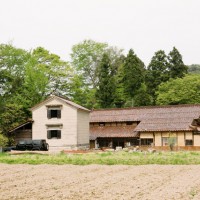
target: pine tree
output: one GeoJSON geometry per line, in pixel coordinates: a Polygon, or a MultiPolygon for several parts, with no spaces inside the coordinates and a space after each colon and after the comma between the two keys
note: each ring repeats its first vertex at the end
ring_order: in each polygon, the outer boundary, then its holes
{"type": "Polygon", "coordinates": [[[99,73],[98,79],[99,79],[96,92],[96,97],[99,104],[101,108],[106,108],[113,107],[114,103],[115,95],[115,80],[112,71],[111,62],[109,57],[107,54],[103,54],[103,56],[99,66],[99,68],[98,75],[99,73]]]}
{"type": "Polygon", "coordinates": [[[126,58],[125,57],[124,70],[124,89],[127,96],[127,98],[131,98],[131,99],[136,95],[137,91],[141,86],[141,85],[144,81],[144,77],[145,69],[144,63],[139,59],[132,49],[130,49],[130,50],[126,58]]]}
{"type": "Polygon", "coordinates": [[[186,73],[187,73],[188,67],[183,63],[182,56],[179,52],[174,46],[173,49],[169,54],[168,56],[169,64],[169,68],[170,78],[183,78],[186,73]]]}
{"type": "Polygon", "coordinates": [[[124,82],[123,84],[124,76],[124,67],[122,63],[118,68],[118,69],[117,73],[115,77],[116,87],[115,99],[114,102],[115,106],[119,108],[124,107],[124,105],[126,101],[124,89],[124,82]]]}
{"type": "Polygon", "coordinates": [[[152,96],[153,100],[153,104],[157,103],[156,102],[156,92],[158,88],[158,87],[161,83],[166,81],[169,80],[169,73],[168,68],[169,64],[167,58],[167,57],[164,51],[160,50],[161,51],[157,51],[153,57],[147,69],[147,74],[146,72],[145,80],[147,87],[148,93],[152,96]]]}

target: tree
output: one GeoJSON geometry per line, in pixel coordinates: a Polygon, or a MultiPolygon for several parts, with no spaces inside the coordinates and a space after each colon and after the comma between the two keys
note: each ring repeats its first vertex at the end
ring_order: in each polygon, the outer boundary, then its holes
{"type": "Polygon", "coordinates": [[[189,66],[188,67],[188,72],[192,74],[200,74],[200,65],[198,64],[193,64],[189,66]]]}
{"type": "Polygon", "coordinates": [[[22,49],[16,48],[10,44],[1,44],[0,47],[0,95],[6,97],[4,96],[8,96],[11,94],[16,93],[19,88],[20,88],[22,83],[23,83],[24,73],[25,66],[30,57],[30,53],[22,49]]]}
{"type": "Polygon", "coordinates": [[[157,102],[155,102],[159,105],[168,105],[187,104],[191,104],[200,103],[200,75],[196,74],[197,75],[187,75],[183,78],[171,79],[167,82],[160,85],[157,92],[157,102]]]}
{"type": "Polygon", "coordinates": [[[77,91],[75,93],[71,89],[72,94],[71,94],[74,101],[84,106],[91,108],[98,107],[96,96],[96,90],[99,83],[99,68],[101,60],[102,60],[103,54],[107,54],[110,60],[110,66],[112,67],[111,72],[114,77],[117,74],[118,68],[121,64],[123,60],[122,50],[115,47],[107,46],[109,44],[96,42],[92,40],[85,40],[78,44],[77,44],[72,47],[71,62],[72,66],[74,70],[73,74],[77,77],[71,79],[70,87],[73,88],[77,91]],[[76,90],[74,86],[78,84],[79,86],[79,90],[76,90]],[[76,78],[79,77],[79,80],[76,78]]]}
{"type": "Polygon", "coordinates": [[[167,57],[164,51],[160,50],[161,51],[157,51],[151,60],[150,64],[148,66],[145,78],[145,82],[147,86],[147,89],[150,95],[152,96],[153,100],[153,104],[157,103],[156,102],[156,92],[158,88],[158,86],[163,82],[167,82],[165,81],[169,80],[168,63],[167,57]]]}
{"type": "Polygon", "coordinates": [[[122,63],[118,68],[117,75],[116,73],[115,80],[116,85],[115,94],[115,98],[114,102],[115,106],[119,108],[124,107],[124,105],[126,101],[125,93],[124,88],[124,66],[122,63]]]}
{"type": "Polygon", "coordinates": [[[31,116],[29,108],[36,104],[43,99],[48,95],[53,92],[65,94],[69,94],[69,80],[71,75],[71,71],[70,67],[68,63],[61,60],[58,55],[52,54],[48,51],[41,47],[39,47],[34,50],[30,52],[24,51],[26,50],[16,48],[9,44],[5,45],[1,44],[0,47],[0,130],[5,134],[11,128],[18,125],[24,121],[31,116]]]}
{"type": "Polygon", "coordinates": [[[30,58],[30,53],[22,49],[17,48],[13,46],[10,44],[1,44],[0,47],[0,131],[4,134],[6,134],[7,129],[8,130],[22,121],[23,121],[25,115],[24,110],[20,111],[19,108],[23,109],[22,103],[18,103],[14,102],[15,97],[16,95],[21,89],[24,82],[24,77],[26,64],[30,58]]]}
{"type": "Polygon", "coordinates": [[[78,74],[82,74],[83,78],[84,84],[88,85],[91,88],[96,88],[97,82],[98,82],[97,73],[97,68],[100,62],[105,51],[108,46],[106,43],[102,43],[96,42],[92,40],[84,40],[84,41],[80,43],[73,46],[72,48],[71,59],[71,63],[73,67],[74,67],[78,74]]]}
{"type": "Polygon", "coordinates": [[[152,97],[148,94],[147,89],[145,84],[143,83],[137,93],[134,97],[134,101],[133,102],[134,106],[145,106],[152,105],[152,97]]]}
{"type": "Polygon", "coordinates": [[[99,68],[99,81],[97,86],[96,95],[97,101],[99,104],[101,108],[106,108],[113,107],[115,95],[115,84],[114,77],[112,72],[111,61],[108,55],[107,54],[103,54],[102,60],[101,60],[99,68]]]}
{"type": "Polygon", "coordinates": [[[9,129],[10,130],[16,126],[23,122],[27,119],[27,116],[25,111],[23,107],[23,105],[19,105],[15,103],[9,102],[7,102],[4,106],[2,111],[3,111],[0,115],[0,133],[1,131],[4,135],[8,133],[9,129]]]}
{"type": "Polygon", "coordinates": [[[181,78],[185,76],[185,74],[187,74],[188,67],[183,63],[182,57],[178,50],[174,47],[173,46],[173,50],[169,53],[168,57],[169,63],[169,68],[170,78],[181,78]]]}
{"type": "Polygon", "coordinates": [[[48,80],[48,84],[46,87],[46,91],[48,91],[47,95],[51,93],[60,93],[64,95],[68,94],[68,89],[69,91],[68,84],[70,79],[72,75],[72,71],[70,65],[66,62],[61,60],[59,56],[55,54],[50,53],[49,51],[41,47],[37,47],[39,48],[34,49],[31,55],[32,59],[30,65],[36,69],[36,70],[40,70],[48,80]]]}
{"type": "Polygon", "coordinates": [[[8,138],[4,136],[4,135],[0,133],[0,154],[2,149],[1,148],[7,145],[8,141],[8,138]]]}
{"type": "Polygon", "coordinates": [[[140,85],[144,82],[144,78],[145,68],[144,63],[139,59],[132,49],[131,48],[124,62],[124,89],[127,96],[128,97],[132,98],[137,94],[137,90],[142,86],[140,85]]]}

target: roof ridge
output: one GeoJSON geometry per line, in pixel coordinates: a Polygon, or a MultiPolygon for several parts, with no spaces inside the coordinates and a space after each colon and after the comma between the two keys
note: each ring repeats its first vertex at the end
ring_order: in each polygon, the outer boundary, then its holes
{"type": "Polygon", "coordinates": [[[200,104],[180,104],[176,105],[163,105],[147,106],[142,106],[134,107],[118,108],[107,108],[97,109],[93,109],[92,112],[95,111],[100,111],[115,110],[124,110],[139,109],[143,109],[158,108],[165,108],[180,107],[191,107],[200,106],[200,104]]]}

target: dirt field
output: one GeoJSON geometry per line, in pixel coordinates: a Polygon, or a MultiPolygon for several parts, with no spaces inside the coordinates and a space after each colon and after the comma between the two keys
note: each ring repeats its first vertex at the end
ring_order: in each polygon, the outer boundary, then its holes
{"type": "Polygon", "coordinates": [[[49,199],[54,200],[58,199],[73,200],[109,199],[114,200],[129,199],[149,199],[156,200],[163,199],[170,200],[174,199],[179,200],[193,199],[200,200],[200,166],[164,166],[156,165],[134,166],[107,166],[93,165],[85,166],[63,165],[14,165],[0,164],[0,200],[33,199],[49,199]]]}

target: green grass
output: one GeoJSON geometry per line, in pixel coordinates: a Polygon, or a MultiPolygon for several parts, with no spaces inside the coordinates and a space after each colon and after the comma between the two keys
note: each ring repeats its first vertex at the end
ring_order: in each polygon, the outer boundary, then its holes
{"type": "Polygon", "coordinates": [[[200,164],[200,152],[162,152],[151,154],[153,153],[135,152],[131,153],[127,152],[106,152],[104,153],[82,154],[66,154],[62,153],[55,155],[46,155],[30,154],[16,155],[12,155],[5,153],[0,154],[0,163],[15,164],[57,164],[61,165],[65,164],[82,165],[96,164],[109,165],[144,165],[151,164],[170,165],[168,164],[175,165],[183,165],[200,164]]]}

